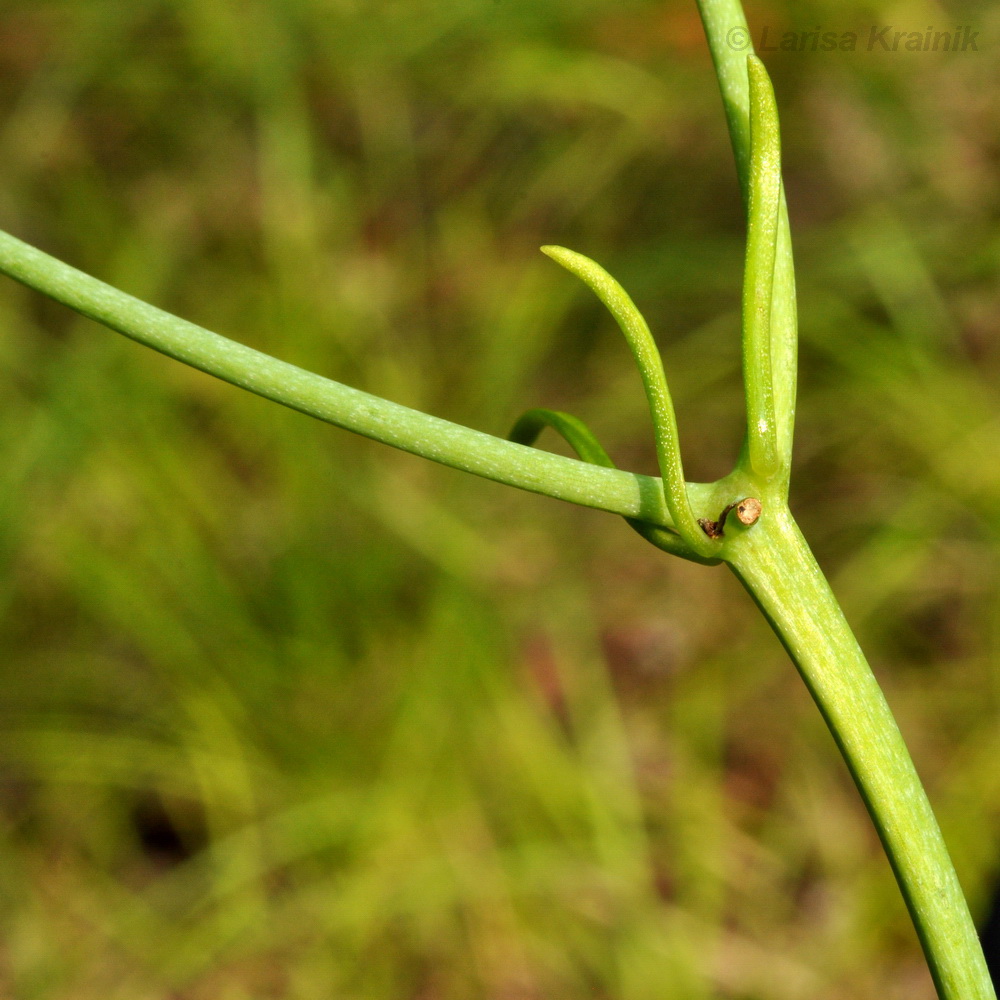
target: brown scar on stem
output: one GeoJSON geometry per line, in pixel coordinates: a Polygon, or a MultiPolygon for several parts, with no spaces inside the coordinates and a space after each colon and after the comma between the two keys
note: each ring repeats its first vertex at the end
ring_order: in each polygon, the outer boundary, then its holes
{"type": "Polygon", "coordinates": [[[762,504],[757,498],[748,497],[729,505],[723,510],[718,520],[714,521],[706,518],[698,519],[699,524],[707,535],[712,538],[721,538],[724,534],[724,525],[729,513],[735,509],[737,518],[741,523],[747,526],[753,525],[760,517],[762,510],[762,504]]]}

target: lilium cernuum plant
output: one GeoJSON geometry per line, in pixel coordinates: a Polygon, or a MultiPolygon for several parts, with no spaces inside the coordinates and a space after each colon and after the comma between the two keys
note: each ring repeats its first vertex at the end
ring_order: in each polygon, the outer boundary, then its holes
{"type": "Polygon", "coordinates": [[[887,703],[823,575],[791,515],[788,500],[795,402],[796,336],[794,279],[787,214],[781,185],[779,128],[774,93],[762,62],[729,44],[735,33],[750,38],[739,0],[698,0],[720,85],[747,212],[747,241],[743,297],[742,350],[747,426],[744,445],[732,473],[709,485],[685,481],[673,405],[660,357],[650,330],[626,292],[602,267],[578,253],[559,247],[542,248],[549,256],[583,280],[608,308],[624,334],[641,374],[652,419],[660,479],[618,470],[585,424],[573,416],[544,409],[529,410],[515,425],[508,440],[442,420],[305,371],[157,309],[71,267],[6,234],[0,232],[0,271],[143,344],[252,392],[341,427],[438,462],[523,489],[622,515],[643,537],[664,551],[699,563],[728,565],[770,622],[797,667],[830,728],[876,826],[917,931],[941,1000],[996,1000],[976,933],[937,823],[887,703]],[[578,461],[530,447],[546,427],[560,433],[579,456],[578,461]]]}

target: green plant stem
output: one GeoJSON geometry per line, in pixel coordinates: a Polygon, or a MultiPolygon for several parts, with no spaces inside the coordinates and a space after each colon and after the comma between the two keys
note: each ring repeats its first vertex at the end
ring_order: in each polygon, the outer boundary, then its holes
{"type": "MultiPolygon", "coordinates": [[[[775,629],[801,673],[837,741],[878,830],[916,926],[942,1000],[996,1000],[975,930],[935,819],[888,706],[824,578],[785,505],[795,405],[795,296],[788,222],[782,194],[777,233],[769,339],[778,459],[785,473],[758,489],[765,513],[751,529],[733,528],[718,551],[727,561],[775,629]]],[[[161,311],[72,268],[6,234],[0,233],[0,270],[32,288],[152,348],[252,392],[341,427],[440,463],[520,488],[672,528],[661,481],[547,453],[433,417],[310,373],[161,311]]],[[[748,194],[750,153],[747,49],[732,46],[730,31],[747,26],[738,0],[699,0],[721,87],[745,198],[748,194]]],[[[747,493],[739,474],[715,484],[683,484],[678,454],[664,463],[675,488],[674,505],[678,511],[691,502],[679,528],[695,537],[688,521],[696,511],[716,517],[724,505],[747,493]]],[[[658,432],[660,445],[671,437],[658,432]]]]}
{"type": "MultiPolygon", "coordinates": [[[[824,577],[790,515],[781,492],[769,488],[763,515],[755,527],[726,540],[725,558],[772,625],[800,671],[843,754],[878,831],[908,907],[942,1000],[993,1000],[995,995],[971,917],[935,818],[888,705],[824,577]]],[[[745,203],[750,203],[750,89],[747,69],[750,35],[740,0],[698,0],[722,95],[745,203]]],[[[796,330],[794,276],[787,213],[782,190],[773,281],[770,340],[779,458],[788,470],[795,401],[796,330]]]]}
{"type": "MultiPolygon", "coordinates": [[[[56,259],[6,233],[0,232],[0,272],[147,346],[251,392],[343,428],[437,462],[522,489],[667,527],[673,526],[659,479],[591,464],[521,445],[417,411],[298,368],[172,315],[127,294],[56,259]]],[[[713,486],[689,483],[691,497],[707,510],[713,486]]]]}
{"type": "Polygon", "coordinates": [[[995,994],[972,919],[932,809],[887,702],[827,582],[790,513],[785,505],[770,505],[757,525],[733,538],[725,553],[732,569],[772,625],[798,669],[835,738],[878,831],[919,936],[941,1000],[993,1000],[995,994]]]}

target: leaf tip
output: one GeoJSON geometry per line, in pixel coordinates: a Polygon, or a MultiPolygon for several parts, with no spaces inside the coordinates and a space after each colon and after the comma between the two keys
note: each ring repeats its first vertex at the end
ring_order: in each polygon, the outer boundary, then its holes
{"type": "Polygon", "coordinates": [[[755,53],[747,56],[747,63],[751,101],[752,107],[763,105],[770,107],[774,105],[774,97],[773,88],[769,74],[763,61],[755,53]]]}
{"type": "Polygon", "coordinates": [[[572,269],[571,265],[575,258],[581,256],[572,251],[562,246],[554,245],[545,245],[540,248],[543,253],[564,267],[572,269]]]}

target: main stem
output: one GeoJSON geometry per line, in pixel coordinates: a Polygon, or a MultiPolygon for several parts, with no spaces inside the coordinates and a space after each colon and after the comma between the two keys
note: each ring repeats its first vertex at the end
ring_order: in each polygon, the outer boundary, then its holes
{"type": "Polygon", "coordinates": [[[916,928],[941,1000],[995,1000],[995,994],[971,915],[932,809],[888,704],[824,576],[788,509],[771,507],[753,529],[743,533],[727,557],[734,572],[766,616],[797,667],[836,740],[877,829],[916,928]]]}

